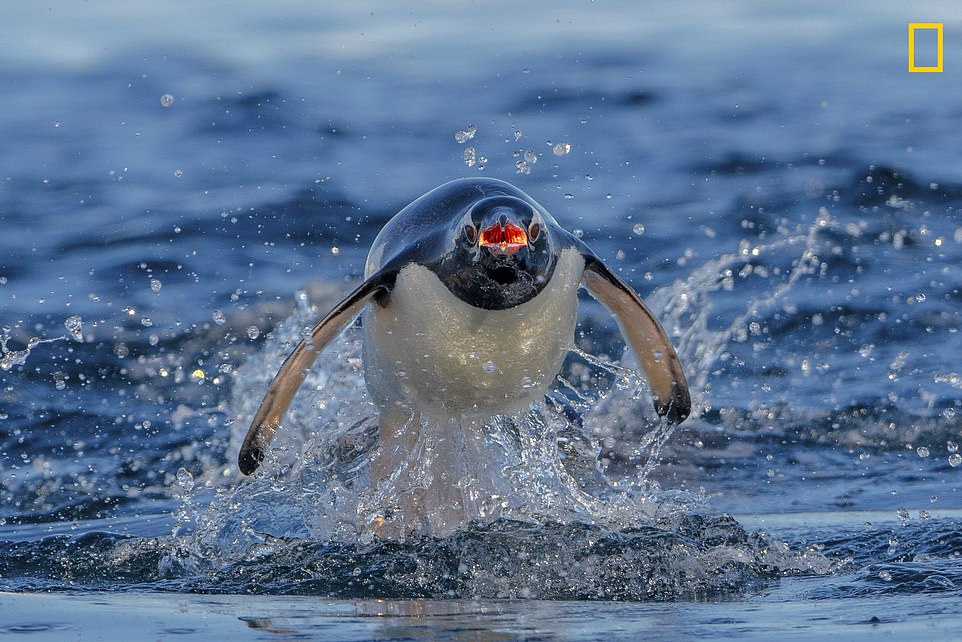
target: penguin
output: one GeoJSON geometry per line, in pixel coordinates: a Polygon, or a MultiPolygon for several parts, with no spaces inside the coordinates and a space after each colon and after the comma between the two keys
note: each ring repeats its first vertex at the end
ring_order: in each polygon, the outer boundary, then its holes
{"type": "Polygon", "coordinates": [[[483,418],[516,412],[543,398],[574,342],[579,288],[583,286],[612,313],[650,383],[656,412],[670,423],[682,423],[690,413],[690,394],[681,364],[667,334],[636,292],[577,237],[563,229],[540,204],[510,183],[490,178],[461,178],[442,185],[418,198],[388,221],[374,241],[366,260],[363,282],[328,312],[293,350],[274,377],[244,439],[238,458],[239,469],[248,476],[257,470],[285,412],[317,356],[353,320],[362,314],[364,375],[367,387],[380,412],[380,440],[401,439],[389,427],[414,416],[483,418]]]}

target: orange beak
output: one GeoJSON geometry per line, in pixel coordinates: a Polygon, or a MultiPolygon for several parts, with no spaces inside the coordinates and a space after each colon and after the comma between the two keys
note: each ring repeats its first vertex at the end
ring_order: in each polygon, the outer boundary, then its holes
{"type": "Polygon", "coordinates": [[[479,245],[485,248],[494,254],[510,255],[527,245],[527,236],[524,229],[511,223],[502,226],[497,222],[482,231],[479,237],[479,245]]]}

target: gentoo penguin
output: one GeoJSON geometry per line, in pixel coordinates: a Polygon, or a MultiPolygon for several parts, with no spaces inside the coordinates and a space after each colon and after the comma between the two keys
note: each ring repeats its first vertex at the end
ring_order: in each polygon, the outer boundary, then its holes
{"type": "Polygon", "coordinates": [[[681,423],[690,413],[690,397],[682,367],[666,333],[633,289],[605,265],[584,243],[558,225],[548,212],[524,192],[503,181],[487,178],[468,178],[451,181],[423,195],[394,216],[376,237],[365,264],[364,281],[315,325],[310,335],[291,352],[274,378],[243,442],[238,461],[241,472],[251,474],[259,467],[269,443],[293,397],[317,356],[350,322],[363,312],[365,382],[381,413],[381,440],[393,438],[383,424],[414,415],[483,417],[516,412],[543,398],[574,342],[579,286],[583,286],[613,313],[650,382],[657,413],[673,423],[681,423]]]}

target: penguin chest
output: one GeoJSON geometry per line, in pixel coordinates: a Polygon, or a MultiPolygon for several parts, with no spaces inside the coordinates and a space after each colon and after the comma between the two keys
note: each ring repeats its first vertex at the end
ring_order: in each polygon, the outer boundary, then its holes
{"type": "Polygon", "coordinates": [[[523,304],[504,310],[479,309],[455,297],[431,270],[413,263],[400,271],[387,306],[371,305],[364,315],[365,348],[365,374],[371,394],[382,404],[399,403],[419,412],[450,414],[497,414],[514,412],[541,398],[556,375],[574,339],[578,300],[577,292],[584,267],[583,257],[575,249],[563,249],[550,282],[538,295],[523,304]]]}

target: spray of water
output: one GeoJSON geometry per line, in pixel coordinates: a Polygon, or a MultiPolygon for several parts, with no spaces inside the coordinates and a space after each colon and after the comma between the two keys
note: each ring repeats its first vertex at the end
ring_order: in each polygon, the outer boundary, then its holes
{"type": "MultiPolygon", "coordinates": [[[[67,340],[68,336],[64,335],[48,338],[34,336],[29,338],[23,348],[18,350],[7,347],[13,335],[10,327],[0,327],[0,370],[9,370],[14,367],[25,364],[31,353],[34,349],[41,345],[67,340]]],[[[71,315],[64,321],[64,325],[72,339],[78,342],[84,342],[81,317],[77,315],[71,315]]]]}
{"type": "MultiPolygon", "coordinates": [[[[526,520],[534,523],[579,521],[614,528],[647,523],[679,503],[685,511],[700,502],[696,494],[665,493],[648,479],[675,428],[651,417],[648,391],[627,354],[624,365],[613,364],[575,347],[571,348],[584,367],[599,372],[614,383],[606,390],[589,390],[568,373],[559,376],[552,403],[535,404],[528,412],[483,422],[453,419],[457,427],[423,417],[412,418],[400,429],[408,450],[388,456],[378,450],[376,410],[363,385],[359,332],[350,330],[325,352],[308,375],[259,476],[220,491],[239,504],[267,494],[272,497],[264,508],[269,514],[281,506],[297,520],[270,520],[269,534],[297,532],[324,540],[346,535],[352,538],[401,537],[414,534],[446,536],[471,523],[489,523],[500,518],[526,520]],[[628,476],[617,477],[598,463],[606,446],[639,463],[628,476]],[[381,462],[372,475],[372,460],[381,462]]],[[[708,372],[730,341],[745,341],[748,323],[792,288],[798,279],[818,268],[818,231],[831,223],[824,209],[809,229],[756,246],[743,241],[737,251],[706,262],[689,277],[655,293],[649,300],[677,344],[691,381],[696,408],[710,408],[708,372]],[[712,293],[731,289],[738,274],[744,276],[761,257],[793,247],[802,248],[796,260],[765,297],[753,299],[743,313],[718,330],[709,327],[712,293]]],[[[263,391],[285,355],[305,334],[320,312],[299,295],[296,313],[274,331],[262,353],[250,359],[235,375],[233,402],[235,417],[232,448],[234,452],[263,391]]],[[[221,469],[215,478],[230,477],[221,469]]]]}
{"type": "MultiPolygon", "coordinates": [[[[237,564],[263,563],[267,569],[284,567],[310,541],[317,564],[340,565],[347,557],[358,563],[351,577],[384,577],[383,566],[397,554],[396,541],[417,558],[446,555],[470,538],[470,554],[459,548],[460,567],[397,571],[391,588],[403,594],[414,584],[435,595],[455,576],[467,595],[520,595],[566,566],[566,555],[580,556],[591,569],[613,561],[649,564],[646,582],[628,591],[636,599],[664,590],[666,595],[684,594],[686,583],[678,563],[695,572],[710,586],[731,580],[712,573],[730,563],[746,564],[752,573],[825,571],[827,560],[812,551],[794,552],[778,542],[747,535],[733,520],[718,522],[694,516],[705,500],[697,493],[661,489],[650,477],[674,429],[652,417],[649,394],[627,355],[623,364],[614,364],[577,348],[548,399],[525,412],[479,421],[451,419],[457,426],[416,416],[400,428],[404,452],[383,453],[377,437],[377,411],[363,384],[359,331],[351,328],[325,351],[305,380],[260,471],[251,478],[239,478],[231,465],[208,471],[197,486],[215,488],[215,497],[189,492],[195,480],[179,480],[185,505],[178,518],[179,526],[195,524],[192,534],[174,538],[164,564],[170,574],[239,572],[237,564]],[[527,550],[536,557],[546,538],[564,554],[541,561],[536,573],[525,564],[508,573],[518,577],[481,580],[478,570],[465,567],[465,554],[483,567],[515,568],[510,554],[494,552],[527,550]],[[677,542],[661,550],[655,543],[680,537],[695,547],[682,555],[677,542]],[[618,533],[619,545],[601,550],[596,542],[618,533]],[[608,466],[620,453],[635,466],[608,466]],[[583,384],[600,378],[612,382],[607,388],[583,384]]],[[[761,244],[742,243],[737,252],[708,261],[685,279],[655,293],[649,301],[680,349],[698,408],[711,408],[709,371],[731,341],[746,341],[747,324],[786,294],[800,278],[818,268],[818,231],[831,223],[824,211],[808,229],[761,244]],[[766,255],[795,248],[801,251],[765,297],[752,300],[744,311],[719,329],[710,328],[712,294],[732,286],[766,255]]],[[[247,424],[278,365],[321,313],[300,295],[295,313],[272,332],[263,350],[234,373],[232,439],[227,460],[232,463],[247,424]]],[[[580,581],[570,574],[543,597],[564,596],[582,581],[594,586],[586,595],[610,590],[613,579],[586,572],[580,581]]]]}
{"type": "MultiPolygon", "coordinates": [[[[814,222],[793,232],[785,231],[771,241],[760,243],[741,242],[736,252],[724,254],[705,262],[686,278],[654,292],[647,301],[672,338],[685,369],[692,395],[693,415],[689,422],[697,422],[699,414],[712,410],[713,375],[717,364],[732,344],[748,341],[752,323],[781,302],[802,277],[821,271],[819,232],[835,225],[823,207],[814,222]],[[754,273],[766,279],[770,288],[761,296],[753,297],[743,311],[713,327],[710,320],[716,315],[712,301],[720,292],[729,293],[735,289],[737,280],[749,277],[754,273]],[[761,262],[788,252],[794,256],[786,270],[769,270],[761,262]]],[[[649,399],[645,382],[637,376],[638,365],[632,352],[626,348],[620,365],[609,364],[581,351],[577,352],[585,361],[609,373],[614,383],[610,389],[594,395],[583,403],[583,421],[594,438],[604,443],[603,456],[619,463],[618,469],[631,472],[637,483],[645,486],[649,495],[665,495],[651,479],[662,453],[678,426],[652,420],[648,411],[649,399]]],[[[566,381],[566,391],[575,387],[566,381]]]]}

